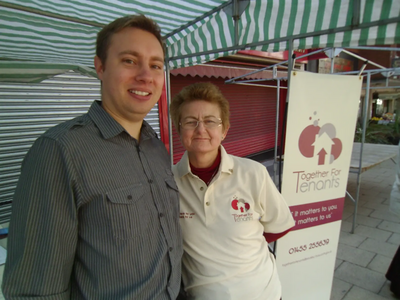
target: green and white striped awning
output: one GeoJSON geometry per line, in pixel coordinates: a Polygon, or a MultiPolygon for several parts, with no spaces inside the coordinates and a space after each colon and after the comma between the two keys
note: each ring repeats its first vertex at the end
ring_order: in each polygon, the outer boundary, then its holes
{"type": "Polygon", "coordinates": [[[201,63],[234,53],[238,50],[249,49],[273,52],[289,50],[289,42],[293,41],[293,50],[302,49],[332,47],[348,47],[374,45],[388,45],[400,43],[400,0],[230,0],[168,0],[152,1],[116,0],[0,0],[0,60],[15,61],[25,61],[52,64],[67,64],[93,67],[96,35],[103,25],[123,15],[141,13],[153,18],[160,26],[168,47],[169,65],[172,69],[201,63]]]}

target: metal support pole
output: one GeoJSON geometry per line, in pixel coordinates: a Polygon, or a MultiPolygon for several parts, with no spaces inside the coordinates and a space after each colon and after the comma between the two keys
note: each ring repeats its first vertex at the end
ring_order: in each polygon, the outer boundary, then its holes
{"type": "Polygon", "coordinates": [[[333,48],[330,50],[332,55],[331,60],[330,73],[333,74],[334,72],[334,64],[335,52],[335,48],[333,48]]]}
{"type": "Polygon", "coordinates": [[[360,190],[362,167],[363,146],[364,146],[366,130],[368,114],[369,100],[370,83],[371,75],[370,73],[367,73],[367,87],[365,96],[363,125],[362,134],[360,153],[359,166],[357,174],[357,179],[356,196],[354,200],[354,211],[352,228],[351,233],[354,233],[357,215],[358,207],[358,203],[360,191],[360,190]]]}
{"type": "Polygon", "coordinates": [[[165,54],[166,52],[165,63],[165,75],[166,95],[167,99],[168,123],[169,143],[171,165],[173,165],[173,143],[172,128],[172,124],[170,116],[171,93],[170,78],[170,71],[169,64],[168,49],[166,49],[165,54]]]}
{"type": "MultiPolygon", "coordinates": [[[[292,77],[291,73],[293,69],[293,39],[288,40],[288,49],[289,47],[288,56],[288,73],[287,90],[287,94],[285,104],[289,102],[290,85],[291,77],[292,77]]],[[[282,158],[279,162],[279,182],[278,187],[279,191],[281,191],[282,181],[281,174],[282,176],[282,158]]],[[[281,138],[281,144],[280,153],[282,154],[284,150],[282,146],[284,141],[281,138]]],[[[283,121],[284,122],[288,122],[286,116],[283,121]]],[[[282,130],[283,130],[286,124],[284,123],[283,124],[282,130]]]]}
{"type": "Polygon", "coordinates": [[[233,3],[233,11],[234,29],[234,44],[236,47],[239,43],[239,18],[240,20],[239,11],[239,5],[238,0],[234,0],[233,3]]]}
{"type": "Polygon", "coordinates": [[[280,81],[278,78],[277,83],[277,94],[276,113],[276,122],[275,139],[274,158],[274,166],[273,175],[274,182],[276,185],[276,181],[277,161],[277,156],[278,138],[279,124],[280,98],[280,81]]]}

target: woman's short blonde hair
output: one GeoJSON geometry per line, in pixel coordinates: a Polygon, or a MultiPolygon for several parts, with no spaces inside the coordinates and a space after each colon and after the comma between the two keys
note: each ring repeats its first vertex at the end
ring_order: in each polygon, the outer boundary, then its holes
{"type": "Polygon", "coordinates": [[[174,96],[171,102],[170,109],[170,113],[172,121],[179,134],[180,132],[180,128],[179,124],[181,118],[182,108],[184,104],[199,100],[217,104],[220,109],[223,128],[224,130],[229,128],[230,124],[229,119],[230,112],[229,111],[229,103],[220,90],[217,86],[209,82],[199,82],[187,86],[182,89],[178,94],[174,96]]]}

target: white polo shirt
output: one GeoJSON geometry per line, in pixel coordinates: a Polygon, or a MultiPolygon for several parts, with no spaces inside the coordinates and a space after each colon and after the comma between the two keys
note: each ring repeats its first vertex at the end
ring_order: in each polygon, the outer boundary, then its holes
{"type": "Polygon", "coordinates": [[[272,233],[280,233],[289,229],[295,225],[287,204],[276,188],[265,167],[259,163],[248,159],[233,156],[226,153],[225,149],[221,145],[221,162],[218,172],[208,187],[201,179],[191,173],[187,152],[183,156],[181,160],[174,166],[173,170],[180,194],[180,223],[182,228],[184,249],[182,274],[185,289],[190,295],[192,299],[215,299],[219,300],[230,299],[246,299],[279,300],[281,296],[281,287],[276,270],[275,259],[268,249],[268,244],[263,236],[263,232],[272,233]]]}

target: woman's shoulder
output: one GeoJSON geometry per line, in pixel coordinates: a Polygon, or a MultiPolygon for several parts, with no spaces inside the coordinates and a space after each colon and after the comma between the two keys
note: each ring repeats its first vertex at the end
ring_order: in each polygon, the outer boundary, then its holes
{"type": "Polygon", "coordinates": [[[261,172],[266,170],[266,167],[262,164],[254,160],[248,158],[240,157],[233,155],[228,154],[234,162],[234,166],[240,168],[245,169],[249,169],[261,172]]]}

